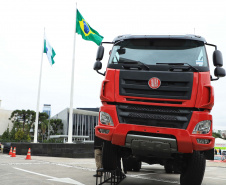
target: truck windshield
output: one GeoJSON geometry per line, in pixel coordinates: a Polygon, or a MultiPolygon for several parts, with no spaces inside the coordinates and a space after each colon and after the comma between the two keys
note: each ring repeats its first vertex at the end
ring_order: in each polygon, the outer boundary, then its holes
{"type": "Polygon", "coordinates": [[[158,63],[186,63],[192,66],[200,66],[207,67],[208,65],[206,52],[204,44],[202,41],[182,39],[131,39],[120,42],[113,47],[109,61],[109,64],[116,64],[129,62],[134,61],[138,61],[143,63],[147,65],[158,65],[158,63]]]}

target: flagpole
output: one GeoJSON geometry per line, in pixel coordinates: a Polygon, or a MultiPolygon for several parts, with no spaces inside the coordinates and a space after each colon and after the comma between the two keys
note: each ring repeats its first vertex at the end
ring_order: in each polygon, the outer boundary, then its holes
{"type": "Polygon", "coordinates": [[[37,100],[36,115],[35,125],[34,136],[34,143],[37,143],[38,127],[39,113],[40,96],[41,85],[42,69],[43,57],[44,45],[45,29],[44,27],[44,31],[42,45],[41,60],[40,73],[39,80],[38,95],[37,100]]]}
{"type": "Polygon", "coordinates": [[[75,51],[76,35],[76,29],[77,7],[77,1],[76,3],[76,7],[75,18],[74,35],[73,49],[72,66],[71,84],[71,88],[70,101],[70,110],[69,117],[68,134],[68,143],[72,143],[72,135],[73,129],[72,131],[73,125],[73,102],[74,86],[74,75],[75,59],[75,51]]]}

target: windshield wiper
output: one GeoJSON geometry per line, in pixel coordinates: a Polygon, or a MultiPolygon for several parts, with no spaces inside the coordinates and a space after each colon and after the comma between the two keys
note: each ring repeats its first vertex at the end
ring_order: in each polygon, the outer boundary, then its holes
{"type": "MultiPolygon", "coordinates": [[[[179,66],[187,64],[187,65],[190,67],[186,69],[193,69],[194,72],[198,72],[199,70],[193,66],[187,63],[155,63],[157,64],[161,64],[165,65],[163,64],[170,65],[179,66]]],[[[179,67],[177,67],[172,67],[169,69],[175,69],[179,67]]],[[[183,69],[182,67],[181,69],[183,69]]]]}
{"type": "Polygon", "coordinates": [[[146,68],[146,70],[150,70],[150,68],[145,64],[139,61],[135,61],[127,59],[125,59],[119,58],[121,59],[117,62],[120,64],[121,63],[122,64],[126,64],[122,66],[125,68],[128,67],[135,67],[130,65],[136,64],[140,65],[146,68]]]}

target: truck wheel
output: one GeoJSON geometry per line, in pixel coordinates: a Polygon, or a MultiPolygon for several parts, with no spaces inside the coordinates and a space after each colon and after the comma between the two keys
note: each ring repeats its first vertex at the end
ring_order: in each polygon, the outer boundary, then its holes
{"type": "Polygon", "coordinates": [[[112,142],[107,141],[105,143],[104,141],[103,147],[103,151],[102,158],[103,168],[106,170],[115,170],[117,167],[117,163],[118,165],[117,160],[118,160],[117,153],[117,147],[114,145],[110,143],[112,142]]]}
{"type": "Polygon", "coordinates": [[[166,163],[164,166],[166,174],[167,173],[172,173],[173,169],[173,167],[171,163],[166,163]]]}
{"type": "Polygon", "coordinates": [[[201,185],[203,178],[205,170],[206,162],[204,155],[202,154],[198,151],[194,151],[193,154],[189,155],[186,159],[186,167],[182,169],[182,172],[180,178],[180,184],[183,185],[201,185]]]}
{"type": "Polygon", "coordinates": [[[141,168],[141,161],[135,160],[133,164],[133,169],[135,172],[139,172],[141,168]]]}
{"type": "Polygon", "coordinates": [[[124,163],[126,167],[126,171],[132,171],[132,162],[133,162],[130,157],[129,158],[125,158],[124,161],[124,163]]]}

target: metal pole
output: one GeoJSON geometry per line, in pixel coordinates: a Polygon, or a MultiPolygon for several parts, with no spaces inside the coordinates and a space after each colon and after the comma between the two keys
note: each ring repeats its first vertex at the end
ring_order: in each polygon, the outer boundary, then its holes
{"type": "Polygon", "coordinates": [[[39,113],[40,94],[41,86],[42,69],[43,57],[44,45],[45,31],[45,27],[44,29],[43,40],[42,44],[41,59],[40,73],[39,80],[38,95],[37,100],[36,115],[35,125],[34,136],[34,143],[37,143],[38,127],[39,113]]]}
{"type": "Polygon", "coordinates": [[[73,49],[72,66],[71,84],[71,88],[70,101],[70,109],[69,118],[68,135],[68,143],[72,143],[72,135],[73,119],[73,102],[74,86],[74,74],[75,58],[75,52],[76,30],[76,24],[77,8],[77,2],[76,5],[76,10],[75,17],[74,36],[73,49]]]}

